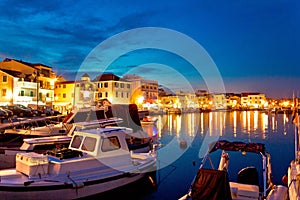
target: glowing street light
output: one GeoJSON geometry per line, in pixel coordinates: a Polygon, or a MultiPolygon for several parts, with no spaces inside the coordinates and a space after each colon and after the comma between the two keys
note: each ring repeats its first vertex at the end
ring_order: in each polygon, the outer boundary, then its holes
{"type": "Polygon", "coordinates": [[[144,100],[144,98],[145,97],[142,96],[138,97],[137,102],[138,104],[142,104],[144,100]]]}

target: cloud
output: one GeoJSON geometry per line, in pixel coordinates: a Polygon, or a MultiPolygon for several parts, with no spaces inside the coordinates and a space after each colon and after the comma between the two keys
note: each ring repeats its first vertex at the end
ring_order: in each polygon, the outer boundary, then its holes
{"type": "MultiPolygon", "coordinates": [[[[247,2],[224,2],[220,0],[214,2],[193,0],[189,1],[162,1],[156,0],[149,2],[134,0],[127,3],[120,1],[95,1],[91,0],[81,1],[63,0],[39,1],[1,0],[0,5],[0,58],[8,57],[25,60],[29,62],[39,62],[53,67],[62,73],[66,70],[78,69],[83,61],[93,48],[108,38],[120,32],[134,28],[149,26],[170,28],[189,35],[203,45],[219,67],[223,77],[243,81],[243,77],[298,77],[300,72],[298,68],[299,61],[298,51],[300,30],[299,20],[300,16],[299,7],[299,1],[293,0],[287,2],[283,0],[259,2],[255,1],[247,2]]],[[[139,54],[142,58],[136,57],[134,62],[132,55],[125,54],[120,56],[120,61],[115,63],[109,68],[118,73],[122,73],[122,70],[129,70],[138,65],[151,62],[156,62],[168,65],[176,64],[174,60],[167,62],[160,62],[160,59],[168,59],[164,56],[150,55],[147,60],[144,54],[139,54]]],[[[100,54],[91,59],[93,64],[100,63],[107,58],[100,54]]],[[[196,79],[188,70],[177,68],[192,79],[196,79]]],[[[152,68],[143,69],[139,67],[140,73],[152,73],[152,68]]],[[[120,42],[126,44],[126,36],[120,42]]],[[[106,46],[111,49],[114,46],[106,46]]]]}

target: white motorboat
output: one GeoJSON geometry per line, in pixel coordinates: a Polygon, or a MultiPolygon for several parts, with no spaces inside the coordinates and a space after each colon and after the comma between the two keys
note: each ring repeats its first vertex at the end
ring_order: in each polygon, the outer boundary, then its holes
{"type": "Polygon", "coordinates": [[[74,132],[71,142],[68,148],[57,152],[53,152],[48,155],[33,153],[35,152],[25,153],[18,153],[16,157],[16,168],[12,169],[0,170],[0,195],[2,199],[74,199],[86,197],[114,189],[138,180],[152,171],[156,169],[156,157],[155,152],[143,153],[133,153],[129,151],[124,132],[128,132],[128,128],[116,127],[102,128],[79,131],[74,132]]]}
{"type": "MultiPolygon", "coordinates": [[[[104,127],[112,128],[117,126],[108,126],[116,123],[117,119],[108,119],[106,120],[101,120],[101,123],[99,120],[87,122],[83,122],[73,123],[68,132],[68,134],[52,136],[41,137],[31,138],[27,138],[23,139],[23,144],[19,147],[10,148],[4,147],[0,147],[1,152],[0,155],[0,169],[11,168],[16,166],[16,162],[15,157],[17,153],[24,152],[31,152],[44,153],[54,149],[58,150],[69,146],[72,136],[75,131],[79,131],[104,127]]],[[[135,132],[128,127],[126,132],[124,132],[127,143],[129,150],[136,153],[140,153],[149,152],[152,148],[152,143],[151,138],[149,138],[146,132],[140,130],[135,132]]],[[[122,121],[121,119],[118,121],[122,121]]]]}
{"type": "Polygon", "coordinates": [[[230,141],[220,140],[209,145],[209,149],[203,159],[197,174],[192,182],[189,192],[181,198],[181,200],[188,199],[195,199],[199,200],[201,199],[218,200],[216,199],[229,200],[233,199],[240,200],[249,200],[253,199],[260,200],[266,199],[271,200],[284,200],[287,193],[287,188],[281,185],[275,186],[272,181],[272,177],[270,155],[266,150],[264,144],[258,143],[228,142],[230,141]],[[261,175],[256,168],[251,165],[240,170],[235,181],[229,181],[229,152],[240,152],[244,155],[247,153],[254,153],[262,156],[262,164],[261,175]],[[218,150],[222,150],[222,152],[219,164],[218,169],[214,169],[210,155],[210,154],[218,150]],[[211,167],[204,167],[209,159],[211,167]],[[259,180],[261,176],[263,178],[261,185],[259,180]]]}

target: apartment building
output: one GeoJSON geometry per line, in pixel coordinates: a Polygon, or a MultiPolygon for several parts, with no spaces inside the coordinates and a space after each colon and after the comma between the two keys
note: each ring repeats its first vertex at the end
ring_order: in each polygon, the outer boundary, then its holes
{"type": "Polygon", "coordinates": [[[123,80],[129,81],[131,84],[132,95],[131,98],[131,103],[134,103],[138,105],[143,104],[148,104],[151,108],[151,105],[156,105],[158,98],[158,81],[150,80],[145,79],[140,76],[129,74],[127,74],[123,76],[123,80]]]}
{"type": "Polygon", "coordinates": [[[262,109],[267,107],[268,103],[267,99],[266,98],[265,94],[259,93],[241,93],[241,105],[243,108],[254,109],[262,109]]]}
{"type": "Polygon", "coordinates": [[[73,108],[74,104],[74,97],[75,81],[60,81],[62,82],[58,82],[55,84],[54,95],[54,108],[62,113],[64,113],[68,112],[73,108]]]}
{"type": "Polygon", "coordinates": [[[95,85],[94,99],[95,101],[99,101],[105,99],[106,99],[113,104],[129,104],[131,99],[132,93],[131,82],[123,80],[118,76],[115,75],[111,73],[107,73],[109,74],[102,74],[96,77],[93,81],[95,85]]]}
{"type": "Polygon", "coordinates": [[[6,101],[10,104],[21,104],[26,105],[30,104],[47,105],[52,106],[54,99],[54,86],[56,79],[56,74],[52,71],[52,67],[47,66],[39,63],[30,63],[19,60],[16,60],[7,58],[0,62],[1,78],[1,83],[3,86],[0,98],[2,103],[6,101]]]}

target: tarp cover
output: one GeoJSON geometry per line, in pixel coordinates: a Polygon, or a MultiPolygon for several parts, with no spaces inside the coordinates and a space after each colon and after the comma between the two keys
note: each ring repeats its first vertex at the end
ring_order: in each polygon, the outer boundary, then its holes
{"type": "Polygon", "coordinates": [[[251,152],[259,154],[262,153],[264,156],[266,152],[265,149],[265,145],[261,143],[251,143],[235,142],[231,142],[224,140],[219,140],[221,141],[217,141],[211,148],[210,146],[210,153],[215,151],[219,149],[223,150],[234,151],[240,151],[251,152]]]}
{"type": "Polygon", "coordinates": [[[194,182],[192,183],[191,192],[191,196],[193,200],[232,200],[231,195],[228,177],[228,172],[224,171],[209,169],[200,168],[198,171],[197,175],[194,182]]]}
{"type": "Polygon", "coordinates": [[[112,105],[108,107],[108,112],[107,110],[106,115],[108,118],[112,117],[116,117],[124,119],[122,123],[119,123],[119,126],[123,126],[128,127],[133,129],[133,133],[134,132],[141,130],[143,130],[142,129],[138,113],[138,109],[136,104],[112,104],[112,105]]]}

